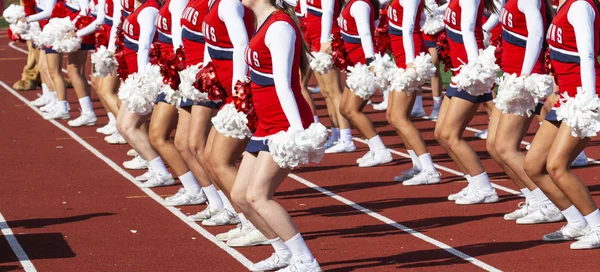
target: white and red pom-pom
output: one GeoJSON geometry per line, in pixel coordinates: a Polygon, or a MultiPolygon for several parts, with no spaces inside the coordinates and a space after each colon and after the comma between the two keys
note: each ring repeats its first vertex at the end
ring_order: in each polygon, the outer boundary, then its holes
{"type": "Polygon", "coordinates": [[[135,73],[128,76],[119,89],[118,96],[121,101],[126,105],[128,110],[141,115],[145,115],[150,113],[154,106],[154,102],[158,93],[162,86],[162,78],[159,67],[155,65],[147,64],[143,74],[135,73]]]}
{"type": "Polygon", "coordinates": [[[81,38],[75,35],[76,36],[69,35],[70,32],[75,32],[76,30],[75,24],[67,17],[63,18],[54,18],[50,20],[48,24],[44,27],[43,32],[46,39],[44,42],[44,45],[52,47],[56,51],[60,53],[68,53],[73,52],[79,50],[81,43],[81,38]]]}
{"type": "Polygon", "coordinates": [[[199,72],[202,65],[202,63],[196,65],[192,65],[183,70],[179,72],[180,79],[179,90],[181,94],[182,99],[195,101],[198,102],[203,102],[208,101],[208,92],[201,92],[193,86],[196,81],[197,81],[196,76],[199,72]]]}
{"type": "Polygon", "coordinates": [[[15,24],[21,18],[25,17],[26,15],[25,11],[23,6],[12,4],[4,10],[2,16],[9,24],[15,24]]]}
{"type": "Polygon", "coordinates": [[[433,64],[431,55],[421,52],[415,59],[413,64],[417,75],[416,82],[411,86],[415,87],[419,87],[425,84],[435,75],[437,68],[433,64]]]}
{"type": "Polygon", "coordinates": [[[310,57],[310,66],[312,70],[320,74],[324,74],[326,73],[333,68],[333,64],[334,66],[332,55],[322,52],[312,52],[312,57],[310,57]]]}
{"type": "Polygon", "coordinates": [[[29,24],[24,22],[18,21],[14,24],[10,24],[9,26],[11,30],[13,33],[14,34],[21,36],[23,39],[23,35],[26,35],[28,32],[29,28],[29,24]]]}
{"type": "Polygon", "coordinates": [[[377,83],[376,77],[374,73],[370,71],[368,66],[359,63],[352,67],[348,67],[348,76],[346,82],[347,85],[350,90],[359,97],[364,100],[368,100],[375,92],[377,83]]]}
{"type": "Polygon", "coordinates": [[[390,82],[393,78],[396,67],[395,63],[388,54],[381,55],[376,53],[374,60],[370,63],[369,67],[372,69],[374,74],[376,78],[375,83],[376,81],[376,89],[382,92],[387,90],[389,88],[390,82]]]}
{"type": "Polygon", "coordinates": [[[216,130],[223,135],[232,138],[243,139],[251,137],[252,133],[248,127],[248,121],[247,116],[243,112],[239,112],[232,103],[230,103],[223,106],[221,110],[212,118],[212,122],[216,130]]]}
{"type": "Polygon", "coordinates": [[[327,130],[321,123],[312,123],[310,127],[304,130],[294,130],[291,128],[286,132],[282,131],[270,137],[268,141],[269,151],[274,161],[282,168],[288,168],[293,169],[310,162],[316,163],[320,162],[325,150],[324,146],[327,140],[328,134],[327,130]]]}
{"type": "Polygon", "coordinates": [[[116,70],[118,64],[114,57],[114,55],[109,52],[105,46],[100,46],[97,51],[91,54],[91,61],[94,66],[94,76],[99,77],[105,77],[114,73],[116,70]]]}
{"type": "Polygon", "coordinates": [[[560,107],[556,111],[558,120],[563,122],[570,126],[572,130],[572,136],[581,138],[592,137],[596,137],[600,129],[600,98],[595,93],[589,94],[582,93],[578,89],[578,94],[574,97],[570,97],[568,94],[564,93],[565,96],[560,100],[560,107]]]}
{"type": "Polygon", "coordinates": [[[531,116],[531,115],[538,103],[548,96],[552,92],[553,84],[552,76],[535,74],[525,77],[519,77],[515,74],[504,74],[500,81],[499,85],[498,94],[494,100],[495,106],[505,114],[513,114],[523,116],[531,116]]]}
{"type": "Polygon", "coordinates": [[[440,11],[436,2],[426,4],[428,9],[424,10],[426,16],[425,21],[422,26],[421,29],[425,34],[432,35],[436,34],[444,30],[445,26],[443,15],[444,12],[441,9],[440,11]]]}
{"type": "Polygon", "coordinates": [[[477,59],[461,66],[456,69],[461,70],[457,76],[451,78],[454,83],[455,82],[459,91],[463,90],[474,96],[480,96],[486,93],[493,87],[500,72],[500,68],[496,63],[495,50],[495,46],[489,46],[484,50],[480,50],[477,59]]]}

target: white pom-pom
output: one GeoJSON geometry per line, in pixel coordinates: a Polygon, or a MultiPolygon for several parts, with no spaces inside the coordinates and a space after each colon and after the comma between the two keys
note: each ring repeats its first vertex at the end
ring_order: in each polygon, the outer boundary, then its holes
{"type": "Polygon", "coordinates": [[[347,85],[350,90],[359,97],[364,100],[368,100],[372,96],[376,90],[376,78],[373,72],[370,71],[368,66],[359,63],[359,64],[348,68],[348,76],[346,82],[347,85]]]}
{"type": "Polygon", "coordinates": [[[290,129],[287,132],[281,131],[270,137],[268,141],[269,151],[274,161],[282,168],[287,168],[294,169],[301,165],[311,162],[316,163],[320,162],[325,150],[324,146],[327,140],[328,134],[327,130],[321,123],[312,123],[308,129],[299,131],[290,129]]]}
{"type": "Polygon", "coordinates": [[[415,69],[407,69],[397,68],[394,72],[393,80],[392,80],[390,85],[390,89],[399,92],[405,92],[409,95],[417,89],[412,84],[417,81],[418,76],[415,69]]]}
{"type": "Polygon", "coordinates": [[[15,34],[22,36],[20,37],[23,38],[23,36],[24,34],[25,36],[29,29],[29,24],[24,22],[19,21],[14,24],[10,24],[9,26],[14,35],[15,34]]]}
{"type": "Polygon", "coordinates": [[[580,89],[578,89],[578,93],[574,98],[565,93],[563,94],[565,95],[560,101],[560,107],[556,111],[558,120],[564,122],[572,128],[572,136],[583,138],[596,136],[600,130],[600,98],[595,94],[589,94],[581,93],[580,89]]]}
{"type": "Polygon", "coordinates": [[[496,81],[500,68],[495,62],[496,61],[495,54],[495,46],[490,46],[483,50],[479,50],[479,55],[477,59],[461,66],[457,68],[461,72],[456,76],[451,78],[453,82],[455,82],[459,91],[463,90],[474,96],[481,96],[491,89],[496,81]]]}
{"type": "Polygon", "coordinates": [[[421,29],[425,34],[432,35],[436,34],[444,30],[445,26],[444,20],[443,17],[443,12],[437,10],[438,6],[436,3],[435,6],[431,7],[427,6],[431,11],[432,12],[426,11],[426,18],[425,22],[422,26],[421,29]]]}
{"type": "Polygon", "coordinates": [[[109,52],[105,46],[100,46],[97,51],[91,54],[91,60],[94,66],[94,76],[99,77],[105,77],[112,74],[117,69],[118,64],[113,55],[109,52]]]}
{"type": "Polygon", "coordinates": [[[9,24],[14,24],[21,18],[25,17],[26,15],[25,10],[24,12],[24,7],[19,5],[12,4],[4,10],[2,16],[9,24]]]}
{"type": "Polygon", "coordinates": [[[29,24],[28,32],[20,36],[25,40],[30,40],[34,43],[36,47],[41,48],[43,47],[44,41],[43,43],[44,37],[43,33],[38,23],[37,22],[29,24]]]}
{"type": "Polygon", "coordinates": [[[374,73],[376,77],[376,89],[380,91],[384,91],[389,88],[390,82],[393,78],[396,67],[395,63],[387,53],[382,56],[376,53],[374,60],[370,64],[371,69],[372,67],[374,73]]]}
{"type": "Polygon", "coordinates": [[[49,22],[44,28],[43,32],[45,37],[44,45],[53,47],[52,48],[56,51],[60,53],[68,53],[73,52],[79,50],[81,43],[81,38],[75,35],[69,35],[69,33],[77,31],[74,23],[67,17],[63,18],[52,18],[49,22]]]}
{"type": "Polygon", "coordinates": [[[310,65],[311,69],[318,73],[323,74],[327,73],[327,72],[333,68],[333,60],[331,55],[323,52],[312,52],[312,57],[310,61],[310,65]]]}
{"type": "Polygon", "coordinates": [[[183,70],[179,72],[180,79],[179,90],[181,94],[182,99],[195,101],[199,102],[203,102],[208,101],[208,93],[202,93],[193,86],[196,81],[196,76],[200,70],[202,63],[196,65],[192,65],[183,70]]]}
{"type": "Polygon", "coordinates": [[[165,94],[165,102],[174,106],[178,108],[181,103],[182,99],[181,93],[177,90],[173,90],[169,85],[165,84],[164,83],[161,87],[160,92],[161,93],[165,94]]]}
{"type": "Polygon", "coordinates": [[[422,52],[414,59],[414,68],[416,72],[417,76],[416,82],[412,83],[412,87],[419,87],[425,84],[435,75],[437,68],[433,64],[431,55],[422,52]]]}
{"type": "Polygon", "coordinates": [[[155,99],[162,85],[162,77],[160,74],[160,68],[155,65],[147,64],[143,74],[135,73],[128,76],[119,89],[118,97],[122,102],[126,104],[129,111],[143,115],[149,114],[153,108],[155,99]]]}
{"type": "Polygon", "coordinates": [[[212,118],[212,122],[216,130],[223,135],[229,137],[240,139],[251,137],[252,133],[248,127],[248,120],[246,115],[242,112],[238,112],[234,105],[231,103],[224,105],[222,109],[212,118]]]}
{"type": "Polygon", "coordinates": [[[406,69],[399,68],[395,69],[391,82],[391,90],[399,91],[407,93],[409,95],[420,87],[428,82],[435,73],[437,68],[433,65],[431,56],[422,52],[414,60],[412,68],[406,69]]]}
{"type": "Polygon", "coordinates": [[[514,114],[522,116],[530,116],[540,101],[541,101],[552,92],[553,84],[552,76],[535,74],[525,77],[519,77],[515,74],[504,74],[500,81],[499,85],[498,94],[494,100],[495,106],[505,114],[514,114]]]}

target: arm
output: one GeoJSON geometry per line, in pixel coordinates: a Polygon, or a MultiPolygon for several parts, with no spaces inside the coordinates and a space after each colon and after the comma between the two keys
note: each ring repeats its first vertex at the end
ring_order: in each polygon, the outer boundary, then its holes
{"type": "Polygon", "coordinates": [[[306,16],[307,12],[307,0],[300,0],[298,4],[300,5],[302,15],[305,16],[306,16]]]}
{"type": "Polygon", "coordinates": [[[146,65],[149,60],[149,49],[154,37],[156,29],[154,22],[155,22],[158,12],[157,8],[152,8],[148,7],[141,11],[138,16],[137,20],[140,27],[140,35],[138,43],[137,61],[138,67],[138,73],[143,73],[146,65]]]}
{"type": "MultiPolygon", "coordinates": [[[[494,27],[496,27],[499,22],[500,15],[502,11],[504,4],[504,0],[495,0],[494,3],[496,5],[497,11],[491,14],[486,23],[482,25],[483,31],[487,32],[491,31],[494,27]]],[[[520,3],[521,2],[531,2],[536,0],[531,0],[529,1],[519,1],[519,5],[520,3]]]]}
{"type": "Polygon", "coordinates": [[[374,51],[373,42],[370,24],[370,12],[371,10],[368,4],[362,1],[357,1],[359,2],[354,2],[350,8],[350,12],[351,16],[355,19],[357,25],[357,29],[360,37],[363,50],[366,58],[374,58],[374,51]]]}
{"type": "Polygon", "coordinates": [[[116,36],[118,29],[117,29],[120,24],[121,20],[121,11],[122,9],[121,4],[119,0],[113,0],[113,12],[112,16],[113,20],[113,24],[111,28],[108,46],[107,50],[114,53],[116,48],[116,36]]]}
{"type": "Polygon", "coordinates": [[[475,31],[475,26],[479,2],[481,1],[473,0],[458,0],[462,10],[461,15],[461,27],[464,46],[468,57],[468,62],[473,61],[477,58],[479,53],[474,31],[475,31]]]}
{"type": "Polygon", "coordinates": [[[222,0],[219,4],[219,17],[225,24],[231,41],[233,45],[233,65],[232,88],[238,80],[244,80],[247,75],[248,68],[244,58],[244,52],[248,42],[248,36],[243,19],[244,11],[241,2],[237,0],[222,0]]]}
{"type": "Polygon", "coordinates": [[[334,5],[335,7],[334,0],[321,0],[322,9],[321,26],[321,30],[320,43],[326,43],[330,42],[331,31],[334,18],[334,5]]]}
{"type": "Polygon", "coordinates": [[[209,45],[205,44],[204,51],[202,67],[205,67],[210,61],[211,63],[211,59],[208,51],[208,46],[209,45]]]}
{"type": "Polygon", "coordinates": [[[44,4],[44,10],[41,12],[25,17],[26,22],[35,22],[49,18],[51,16],[53,8],[56,4],[56,0],[42,0],[44,4]]]}
{"type": "Polygon", "coordinates": [[[169,6],[169,10],[171,14],[171,18],[172,24],[171,28],[173,45],[176,51],[182,44],[182,38],[181,17],[182,13],[186,6],[189,0],[172,0],[169,6]]]}
{"type": "Polygon", "coordinates": [[[98,6],[96,7],[98,11],[97,16],[94,22],[91,23],[87,26],[82,29],[78,30],[76,34],[77,34],[78,37],[83,37],[93,33],[97,28],[99,26],[103,24],[105,16],[105,9],[104,11],[105,0],[99,0],[98,6]]]}
{"type": "Polygon", "coordinates": [[[571,5],[567,15],[569,23],[574,27],[576,38],[576,42],[580,58],[580,70],[582,85],[582,91],[587,94],[595,94],[596,77],[595,72],[595,66],[596,58],[593,47],[594,27],[593,23],[595,19],[595,13],[590,4],[584,1],[577,1],[571,5]]]}
{"type": "Polygon", "coordinates": [[[80,13],[79,14],[80,16],[84,16],[88,15],[89,4],[89,0],[79,0],[80,13]]]}
{"type": "Polygon", "coordinates": [[[525,14],[528,33],[525,54],[522,68],[521,75],[529,75],[538,59],[540,54],[543,43],[544,24],[540,9],[542,0],[531,0],[527,1],[518,1],[518,9],[525,14]]]}
{"type": "Polygon", "coordinates": [[[416,0],[404,0],[402,4],[403,4],[403,9],[404,11],[402,25],[403,37],[403,44],[405,52],[406,58],[405,64],[413,63],[415,54],[413,36],[418,7],[420,1],[416,0]]]}
{"type": "Polygon", "coordinates": [[[265,43],[271,53],[273,74],[276,92],[282,108],[291,128],[298,129],[303,129],[303,127],[299,111],[291,85],[292,65],[294,58],[294,51],[296,38],[294,29],[287,22],[274,22],[269,28],[266,33],[265,39],[265,43]]]}

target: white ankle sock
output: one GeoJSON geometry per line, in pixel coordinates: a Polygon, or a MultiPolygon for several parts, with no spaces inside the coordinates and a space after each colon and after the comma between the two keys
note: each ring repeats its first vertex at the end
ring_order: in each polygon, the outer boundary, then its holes
{"type": "Polygon", "coordinates": [[[370,151],[372,151],[374,152],[382,150],[386,148],[381,139],[379,135],[377,135],[372,138],[368,140],[368,144],[370,151]]]}
{"type": "Polygon", "coordinates": [[[561,212],[564,216],[570,226],[580,230],[584,229],[588,224],[586,220],[586,219],[574,205],[571,205],[571,206],[561,212]]]}
{"type": "Polygon", "coordinates": [[[180,176],[179,175],[179,179],[186,191],[187,192],[194,194],[198,194],[201,192],[201,188],[196,179],[191,171],[188,171],[188,172],[180,176]]]}
{"type": "Polygon", "coordinates": [[[319,123],[319,117],[315,115],[314,117],[313,115],[314,123],[319,123]]]}
{"type": "Polygon", "coordinates": [[[439,97],[433,97],[434,107],[434,109],[438,109],[438,111],[440,107],[442,102],[442,98],[441,96],[439,97]]]}
{"type": "Polygon", "coordinates": [[[386,90],[383,94],[383,99],[382,103],[387,103],[389,98],[390,93],[389,89],[387,92],[386,90]]]}
{"type": "Polygon", "coordinates": [[[340,129],[340,139],[345,142],[351,142],[352,140],[352,133],[350,128],[346,128],[348,129],[340,129]]]}
{"type": "Polygon", "coordinates": [[[413,108],[413,110],[418,109],[423,109],[422,99],[422,95],[417,95],[415,101],[413,108]]]}
{"type": "Polygon", "coordinates": [[[290,249],[293,258],[301,260],[302,262],[306,262],[306,263],[310,262],[314,260],[314,258],[310,250],[306,244],[300,233],[298,233],[287,241],[285,241],[285,245],[290,249]]]}
{"type": "Polygon", "coordinates": [[[85,97],[79,99],[79,103],[82,110],[82,113],[93,115],[94,115],[94,113],[91,99],[89,96],[85,96],[85,97]]]}
{"type": "Polygon", "coordinates": [[[476,188],[483,191],[490,192],[494,189],[493,188],[486,172],[484,172],[480,174],[471,178],[472,182],[472,183],[475,187],[476,188]]]}
{"type": "Polygon", "coordinates": [[[227,198],[221,190],[219,190],[217,191],[223,203],[223,207],[228,210],[232,212],[232,213],[236,213],[235,210],[232,205],[228,198],[227,198]]]}
{"type": "Polygon", "coordinates": [[[590,227],[592,229],[600,226],[600,210],[598,209],[596,209],[596,210],[589,214],[585,216],[585,219],[590,227]]]}
{"type": "Polygon", "coordinates": [[[109,113],[107,113],[109,119],[109,123],[115,123],[116,121],[116,117],[115,119],[114,113],[113,115],[110,111],[109,113]]]}
{"type": "Polygon", "coordinates": [[[432,160],[430,153],[426,153],[419,156],[418,155],[418,159],[423,170],[427,171],[429,173],[436,173],[435,167],[432,160]]]}
{"type": "Polygon", "coordinates": [[[544,203],[551,202],[539,187],[530,192],[532,193],[532,194],[535,198],[536,203],[544,203]]]}
{"type": "Polygon", "coordinates": [[[48,86],[44,83],[41,84],[42,90],[42,96],[46,96],[46,98],[49,94],[49,90],[48,86]]]}
{"type": "Polygon", "coordinates": [[[537,203],[537,201],[535,197],[531,191],[527,188],[526,187],[521,189],[520,190],[526,199],[529,203],[537,203]]]}
{"type": "Polygon", "coordinates": [[[69,111],[69,105],[67,101],[61,101],[59,100],[58,102],[61,107],[62,105],[62,107],[66,113],[67,112],[69,111]]]}
{"type": "Polygon", "coordinates": [[[202,189],[205,194],[207,198],[207,200],[211,208],[217,210],[221,210],[223,207],[223,203],[220,196],[217,191],[214,185],[212,183],[211,185],[206,187],[202,187],[202,189]]]}
{"type": "Polygon", "coordinates": [[[164,176],[169,175],[169,173],[161,157],[159,156],[155,158],[148,162],[150,168],[156,173],[158,173],[164,176]]]}
{"type": "Polygon", "coordinates": [[[58,101],[57,95],[55,91],[49,90],[48,95],[48,99],[49,97],[51,101],[54,102],[58,101]]]}
{"type": "Polygon", "coordinates": [[[415,150],[407,150],[407,151],[410,156],[413,166],[413,168],[419,170],[419,171],[423,169],[420,160],[419,162],[419,158],[414,151],[415,150]]]}
{"type": "Polygon", "coordinates": [[[269,242],[273,248],[276,254],[281,257],[286,259],[291,257],[292,253],[285,243],[278,237],[277,238],[269,240],[269,242]]]}
{"type": "Polygon", "coordinates": [[[337,141],[340,137],[340,129],[338,128],[331,128],[331,137],[335,140],[337,141]]]}

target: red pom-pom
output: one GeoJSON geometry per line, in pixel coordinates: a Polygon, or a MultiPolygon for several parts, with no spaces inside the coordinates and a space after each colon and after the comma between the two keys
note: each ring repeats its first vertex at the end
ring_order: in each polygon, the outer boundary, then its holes
{"type": "Polygon", "coordinates": [[[169,85],[173,91],[177,89],[181,81],[180,82],[179,71],[185,70],[185,57],[184,50],[181,45],[174,53],[168,52],[162,53],[158,64],[160,68],[160,72],[163,77],[163,83],[169,85]]]}
{"type": "Polygon", "coordinates": [[[216,68],[212,62],[210,62],[200,70],[196,77],[196,82],[194,83],[194,87],[201,92],[208,94],[208,99],[214,101],[224,101],[227,95],[225,90],[218,79],[216,72],[216,68]]]}
{"type": "Polygon", "coordinates": [[[250,81],[243,82],[237,81],[234,87],[232,96],[234,105],[238,112],[242,112],[246,114],[248,121],[247,125],[250,131],[254,132],[257,126],[258,118],[254,109],[252,97],[251,85],[250,81]]]}
{"type": "Polygon", "coordinates": [[[99,26],[94,34],[95,43],[96,45],[96,49],[97,49],[101,46],[103,46],[108,47],[109,37],[106,37],[106,33],[109,33],[111,27],[105,24],[103,24],[99,26]]]}
{"type": "Polygon", "coordinates": [[[334,64],[339,70],[344,71],[345,71],[348,66],[353,66],[353,64],[349,63],[347,59],[347,53],[340,33],[335,33],[333,36],[332,43],[331,41],[332,56],[334,64]]]}
{"type": "Polygon", "coordinates": [[[443,30],[439,35],[436,42],[438,55],[440,60],[444,63],[444,68],[445,72],[449,71],[452,67],[452,63],[451,61],[449,44],[447,38],[446,34],[443,30]]]}
{"type": "Polygon", "coordinates": [[[95,18],[91,16],[78,16],[74,24],[77,30],[80,30],[84,28],[93,22],[94,22],[95,18]]]}
{"type": "Polygon", "coordinates": [[[386,9],[381,9],[380,11],[379,24],[375,30],[374,34],[374,38],[375,50],[380,54],[385,54],[391,50],[391,43],[388,29],[389,21],[387,15],[386,9]]]}
{"type": "Polygon", "coordinates": [[[67,10],[64,1],[60,0],[58,0],[52,11],[50,19],[51,18],[62,18],[66,17],[67,13],[67,10]]]}
{"type": "Polygon", "coordinates": [[[22,39],[20,35],[16,34],[14,34],[10,28],[7,28],[7,36],[8,36],[10,40],[17,42],[24,42],[26,41],[22,39]]]}
{"type": "Polygon", "coordinates": [[[160,42],[154,42],[150,45],[149,56],[149,63],[153,65],[158,65],[159,62],[161,58],[160,42]]]}
{"type": "Polygon", "coordinates": [[[551,49],[547,48],[546,49],[544,56],[545,72],[548,74],[555,74],[555,72],[551,61],[550,54],[550,50],[551,49]]]}
{"type": "Polygon", "coordinates": [[[124,33],[122,30],[122,25],[124,20],[122,20],[120,24],[119,24],[117,28],[115,58],[118,64],[117,73],[118,77],[123,81],[128,77],[129,73],[126,60],[125,61],[124,50],[124,33]]]}
{"type": "Polygon", "coordinates": [[[24,9],[27,16],[32,15],[36,13],[36,5],[35,0],[25,0],[21,1],[23,2],[24,9]]]}

